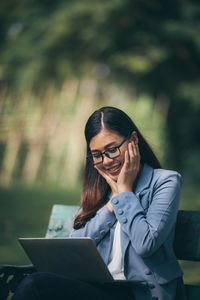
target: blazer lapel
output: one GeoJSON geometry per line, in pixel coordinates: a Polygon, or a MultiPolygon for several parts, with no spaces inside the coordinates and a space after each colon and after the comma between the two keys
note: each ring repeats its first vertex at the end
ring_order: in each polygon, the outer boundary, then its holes
{"type": "MultiPolygon", "coordinates": [[[[139,200],[139,194],[146,189],[149,188],[152,178],[154,169],[150,166],[146,164],[144,164],[139,178],[138,181],[136,188],[134,194],[135,192],[136,198],[137,196],[139,200]]],[[[125,238],[126,234],[121,230],[121,239],[122,237],[121,244],[122,252],[124,257],[125,257],[125,253],[127,248],[130,241],[127,235],[127,238],[125,238]]]]}
{"type": "Polygon", "coordinates": [[[150,166],[145,163],[143,166],[141,173],[139,177],[137,185],[135,189],[135,192],[136,196],[140,196],[138,195],[144,190],[148,188],[151,182],[153,174],[154,169],[150,166]]]}

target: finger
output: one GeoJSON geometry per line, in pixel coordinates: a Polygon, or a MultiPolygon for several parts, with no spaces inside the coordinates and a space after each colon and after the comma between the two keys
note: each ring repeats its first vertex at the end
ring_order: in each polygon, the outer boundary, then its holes
{"type": "Polygon", "coordinates": [[[133,141],[132,140],[129,146],[130,163],[130,165],[136,172],[139,168],[140,162],[139,152],[137,146],[137,144],[133,141]]]}
{"type": "Polygon", "coordinates": [[[109,177],[108,174],[104,173],[103,171],[99,169],[95,166],[94,166],[102,177],[106,180],[107,183],[110,187],[112,191],[113,195],[116,194],[117,194],[117,187],[116,182],[109,177]]]}
{"type": "Polygon", "coordinates": [[[99,173],[107,182],[110,186],[114,183],[113,182],[111,178],[104,172],[101,170],[96,166],[93,167],[96,168],[99,173]]]}
{"type": "Polygon", "coordinates": [[[129,143],[129,154],[131,159],[131,163],[132,162],[136,154],[135,147],[135,145],[133,141],[129,143]]]}
{"type": "Polygon", "coordinates": [[[127,167],[129,165],[130,159],[129,150],[128,148],[125,152],[124,163],[124,167],[127,167]]]}
{"type": "Polygon", "coordinates": [[[129,156],[129,165],[132,166],[134,164],[136,155],[136,151],[134,149],[134,144],[135,143],[131,142],[128,144],[129,156]]]}
{"type": "Polygon", "coordinates": [[[98,172],[101,176],[105,178],[106,176],[106,174],[96,166],[93,167],[98,171],[98,172]]]}
{"type": "Polygon", "coordinates": [[[135,147],[137,155],[139,158],[140,160],[140,153],[138,144],[136,144],[135,147]]]}
{"type": "Polygon", "coordinates": [[[139,149],[138,144],[135,144],[136,156],[136,163],[139,169],[140,161],[140,153],[139,149]]]}
{"type": "Polygon", "coordinates": [[[134,141],[132,141],[132,145],[134,157],[138,156],[137,155],[137,150],[136,145],[134,141]]]}

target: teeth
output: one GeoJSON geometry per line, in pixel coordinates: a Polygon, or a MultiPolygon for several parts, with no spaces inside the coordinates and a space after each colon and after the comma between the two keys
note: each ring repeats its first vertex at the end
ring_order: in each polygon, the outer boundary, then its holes
{"type": "Polygon", "coordinates": [[[111,170],[111,171],[119,168],[119,166],[118,166],[108,169],[111,170]]]}

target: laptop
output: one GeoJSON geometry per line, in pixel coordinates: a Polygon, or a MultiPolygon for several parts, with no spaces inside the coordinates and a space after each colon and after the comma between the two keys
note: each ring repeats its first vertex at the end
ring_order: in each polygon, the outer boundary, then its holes
{"type": "Polygon", "coordinates": [[[114,280],[91,238],[84,237],[86,238],[19,238],[19,241],[29,258],[35,267],[37,271],[44,272],[51,272],[76,279],[83,280],[88,282],[105,283],[128,284],[132,283],[136,284],[142,281],[122,280],[114,280]]]}

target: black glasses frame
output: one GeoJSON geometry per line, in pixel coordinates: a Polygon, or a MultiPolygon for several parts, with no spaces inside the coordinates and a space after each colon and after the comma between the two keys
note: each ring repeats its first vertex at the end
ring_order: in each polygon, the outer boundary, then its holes
{"type": "Polygon", "coordinates": [[[129,134],[120,144],[120,145],[113,147],[112,148],[112,149],[115,148],[119,150],[119,154],[114,157],[110,157],[109,155],[110,154],[106,152],[109,150],[105,150],[105,151],[97,154],[101,155],[102,160],[100,161],[102,162],[94,163],[93,160],[93,156],[91,152],[88,153],[87,158],[91,160],[93,163],[93,165],[97,165],[103,163],[104,157],[104,155],[110,159],[115,159],[115,158],[120,156],[121,153],[120,148],[126,141],[130,136],[132,134],[129,134]]]}

